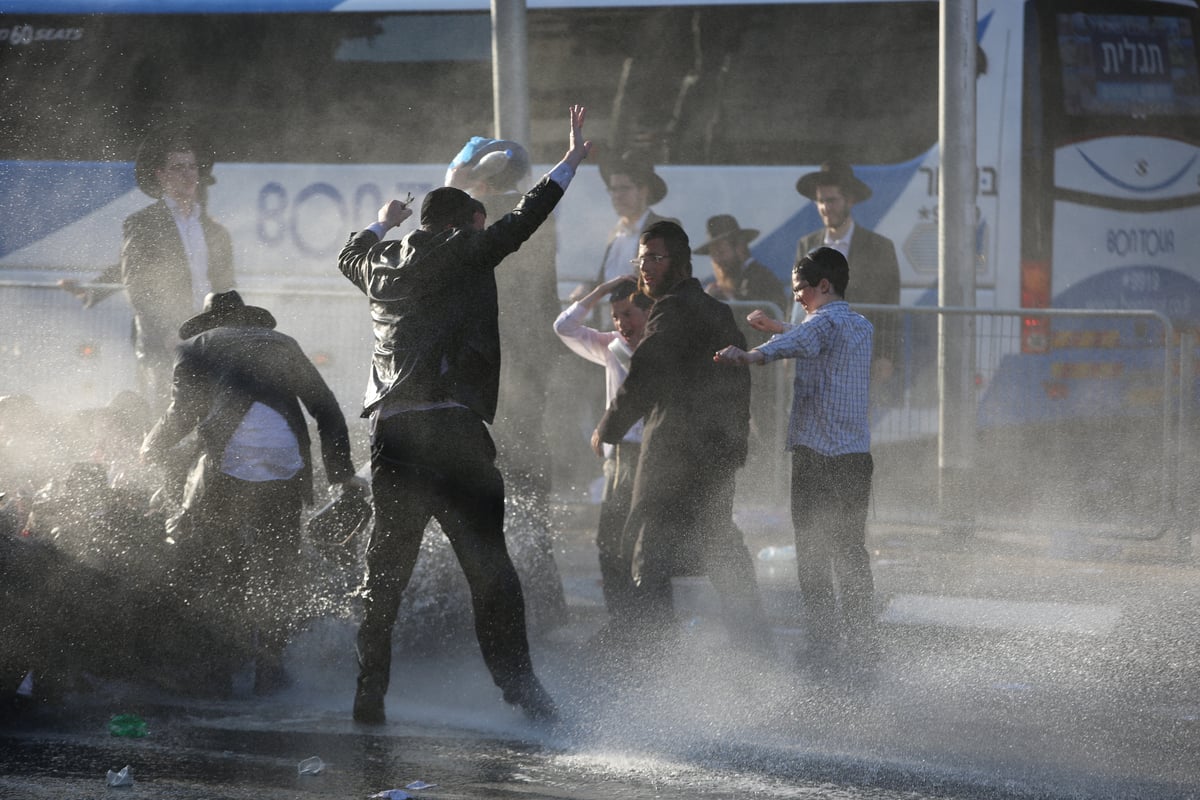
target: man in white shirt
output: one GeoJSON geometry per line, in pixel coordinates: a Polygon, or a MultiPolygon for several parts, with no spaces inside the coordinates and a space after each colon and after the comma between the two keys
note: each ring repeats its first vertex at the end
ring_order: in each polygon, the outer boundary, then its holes
{"type": "MultiPolygon", "coordinates": [[[[207,187],[213,184],[213,153],[197,132],[186,126],[167,126],[152,131],[138,149],[134,171],[138,188],[157,201],[124,219],[120,261],[94,279],[97,284],[124,284],[134,313],[134,345],[143,393],[156,412],[165,409],[171,387],[171,370],[180,325],[199,310],[208,292],[225,292],[235,287],[231,234],[208,215],[205,206],[207,187]]],[[[60,283],[90,307],[113,292],[83,292],[72,279],[60,283]]]]}

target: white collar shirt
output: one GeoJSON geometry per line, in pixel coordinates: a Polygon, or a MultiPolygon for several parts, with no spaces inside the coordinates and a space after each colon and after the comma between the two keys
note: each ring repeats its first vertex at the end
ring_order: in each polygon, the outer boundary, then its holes
{"type": "Polygon", "coordinates": [[[844,236],[836,239],[832,237],[830,231],[826,228],[823,243],[824,246],[832,247],[840,252],[849,262],[850,254],[850,245],[855,228],[855,222],[851,219],[849,227],[844,236]]]}
{"type": "Polygon", "coordinates": [[[208,272],[208,251],[201,220],[201,210],[198,204],[193,206],[190,214],[185,215],[176,201],[164,198],[176,224],[188,262],[191,279],[193,302],[193,309],[202,309],[205,296],[212,290],[208,272]]]}

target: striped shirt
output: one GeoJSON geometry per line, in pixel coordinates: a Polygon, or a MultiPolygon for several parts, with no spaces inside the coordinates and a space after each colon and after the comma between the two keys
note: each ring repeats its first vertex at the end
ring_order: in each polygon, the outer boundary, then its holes
{"type": "Polygon", "coordinates": [[[793,402],[787,441],[788,449],[807,447],[826,457],[870,452],[869,413],[869,383],[873,329],[871,322],[852,310],[846,301],[830,301],[804,318],[802,322],[775,336],[757,348],[765,357],[765,363],[782,358],[796,358],[793,402]]]}

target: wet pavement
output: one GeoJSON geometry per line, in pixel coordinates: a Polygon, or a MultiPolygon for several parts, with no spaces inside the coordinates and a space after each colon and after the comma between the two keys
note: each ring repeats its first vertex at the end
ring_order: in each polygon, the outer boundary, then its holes
{"type": "MultiPolygon", "coordinates": [[[[708,584],[688,579],[677,586],[683,633],[673,648],[620,670],[602,666],[585,644],[604,619],[587,507],[566,515],[557,555],[570,607],[570,621],[533,644],[539,674],[561,705],[564,723],[552,731],[536,728],[502,703],[472,645],[413,647],[397,655],[385,727],[361,729],[348,719],[354,675],[351,621],[333,618],[314,625],[288,653],[296,685],[270,700],[254,699],[244,685],[235,700],[216,703],[184,701],[123,686],[100,686],[74,700],[69,711],[36,714],[0,731],[0,798],[359,798],[422,781],[435,787],[407,791],[417,798],[811,798],[888,800],[934,798],[1200,798],[1200,620],[1196,566],[1165,544],[1011,531],[954,537],[928,528],[873,524],[869,534],[884,641],[877,670],[815,675],[806,670],[793,560],[758,560],[760,583],[777,636],[778,657],[765,661],[729,648],[708,584]],[[109,736],[106,722],[120,712],[143,716],[151,733],[141,740],[109,736]],[[131,789],[106,788],[105,773],[129,765],[136,781],[131,789]],[[315,754],[326,764],[318,776],[298,776],[297,764],[315,754]]],[[[754,553],[791,542],[783,515],[761,512],[738,517],[754,553]]]]}

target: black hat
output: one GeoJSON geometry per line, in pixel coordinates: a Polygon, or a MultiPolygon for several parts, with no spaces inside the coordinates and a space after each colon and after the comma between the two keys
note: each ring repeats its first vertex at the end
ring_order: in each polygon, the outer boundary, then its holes
{"type": "Polygon", "coordinates": [[[848,164],[840,161],[831,161],[823,163],[819,171],[805,174],[797,181],[796,190],[805,197],[814,200],[817,186],[838,185],[851,202],[862,202],[872,197],[872,189],[857,178],[848,164]]]}
{"type": "Polygon", "coordinates": [[[156,172],[165,165],[167,154],[187,150],[194,152],[199,170],[201,186],[212,186],[215,182],[212,173],[215,155],[209,143],[193,129],[185,125],[155,127],[144,139],[138,149],[135,162],[135,179],[139,188],[150,197],[158,199],[163,195],[156,172]]]}
{"type": "Polygon", "coordinates": [[[742,229],[734,216],[726,214],[709,217],[706,228],[710,239],[692,251],[696,255],[708,255],[711,245],[717,240],[731,238],[749,243],[759,235],[759,229],[742,229]]]}
{"type": "Polygon", "coordinates": [[[220,293],[209,293],[205,298],[203,311],[184,322],[179,329],[180,338],[185,340],[216,327],[227,326],[241,326],[275,328],[276,321],[271,313],[264,308],[246,305],[237,291],[231,290],[220,293]]]}
{"type": "Polygon", "coordinates": [[[648,205],[653,205],[661,201],[667,194],[668,189],[664,180],[654,172],[654,166],[649,156],[640,151],[629,151],[617,158],[602,162],[599,169],[602,179],[607,187],[613,174],[624,174],[629,176],[636,184],[649,186],[648,205]]]}

